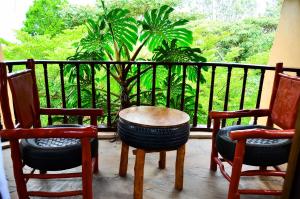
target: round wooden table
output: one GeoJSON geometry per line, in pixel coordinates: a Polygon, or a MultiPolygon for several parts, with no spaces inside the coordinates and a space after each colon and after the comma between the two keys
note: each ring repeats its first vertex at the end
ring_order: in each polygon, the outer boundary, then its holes
{"type": "Polygon", "coordinates": [[[122,146],[119,173],[120,177],[125,177],[127,173],[128,157],[129,146],[135,147],[134,153],[136,157],[134,172],[134,199],[139,199],[143,198],[143,181],[144,169],[145,153],[154,152],[160,152],[159,168],[164,170],[166,163],[166,151],[177,150],[175,182],[175,188],[178,190],[182,190],[183,186],[183,173],[185,150],[185,143],[187,142],[189,134],[189,115],[181,111],[169,108],[149,106],[139,106],[123,109],[119,114],[118,132],[122,142],[122,146]]]}

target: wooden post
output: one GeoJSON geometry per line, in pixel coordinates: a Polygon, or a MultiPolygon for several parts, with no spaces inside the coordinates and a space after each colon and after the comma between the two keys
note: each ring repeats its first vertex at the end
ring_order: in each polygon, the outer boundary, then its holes
{"type": "Polygon", "coordinates": [[[182,190],[183,188],[183,183],[184,169],[184,165],[185,149],[185,145],[183,145],[177,149],[176,165],[175,184],[175,188],[178,190],[182,190]]]}
{"type": "Polygon", "coordinates": [[[120,161],[119,172],[119,176],[124,177],[127,175],[128,159],[128,155],[129,147],[126,143],[122,142],[121,156],[120,161]]]}
{"type": "Polygon", "coordinates": [[[159,167],[161,169],[165,169],[166,165],[166,151],[162,151],[160,152],[159,167]]]}
{"type": "Polygon", "coordinates": [[[134,179],[134,199],[142,199],[143,197],[143,187],[144,169],[145,155],[145,151],[142,149],[137,149],[136,154],[136,158],[134,172],[135,170],[134,179]]]}

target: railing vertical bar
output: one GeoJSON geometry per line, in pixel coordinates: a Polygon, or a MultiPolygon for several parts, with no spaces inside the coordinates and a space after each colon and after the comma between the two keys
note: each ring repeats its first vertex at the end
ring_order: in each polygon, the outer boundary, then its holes
{"type": "MultiPolygon", "coordinates": [[[[265,69],[261,69],[261,73],[259,86],[257,98],[256,105],[256,109],[258,109],[260,107],[261,97],[264,80],[265,74],[265,69]]],[[[259,118],[255,117],[254,118],[254,124],[257,124],[257,119],[259,118]]]]}
{"type": "MultiPolygon", "coordinates": [[[[82,108],[81,96],[81,92],[80,77],[80,64],[78,63],[76,63],[76,75],[77,91],[77,104],[78,108],[82,108]]],[[[81,124],[82,124],[83,120],[82,122],[83,119],[80,115],[78,118],[78,123],[81,124]]]]}
{"type": "Polygon", "coordinates": [[[108,62],[106,65],[107,72],[106,70],[107,74],[107,126],[108,128],[111,127],[111,103],[110,88],[111,87],[110,84],[110,65],[108,62]]]}
{"type": "Polygon", "coordinates": [[[140,90],[141,92],[140,87],[140,77],[141,73],[140,75],[141,71],[141,64],[138,63],[137,66],[137,106],[140,106],[140,90]]]}
{"type": "Polygon", "coordinates": [[[13,69],[13,65],[11,64],[7,64],[8,68],[8,72],[11,73],[12,73],[13,69]]]}
{"type": "Polygon", "coordinates": [[[91,75],[92,91],[92,107],[95,108],[96,108],[96,96],[95,81],[95,64],[93,63],[90,64],[91,68],[91,75]]]}
{"type": "Polygon", "coordinates": [[[153,64],[153,71],[152,86],[152,96],[151,105],[154,106],[155,106],[155,96],[156,92],[155,94],[156,88],[156,71],[157,65],[155,64],[153,64]]]}
{"type": "MultiPolygon", "coordinates": [[[[46,95],[46,100],[47,108],[51,108],[50,95],[49,89],[48,74],[48,68],[47,63],[43,63],[44,75],[44,80],[46,95]]],[[[48,117],[48,125],[52,125],[52,118],[50,114],[48,117]]]]}
{"type": "MultiPolygon", "coordinates": [[[[225,94],[224,102],[224,106],[223,110],[226,111],[228,110],[229,93],[230,89],[230,83],[232,70],[232,66],[228,66],[227,75],[226,89],[225,94]]],[[[222,120],[222,126],[223,128],[226,124],[226,119],[222,120]]]]}
{"type": "Polygon", "coordinates": [[[200,64],[198,65],[197,66],[197,77],[196,90],[195,103],[194,112],[193,125],[194,127],[197,126],[198,112],[199,95],[200,91],[200,87],[201,71],[201,64],[200,64]]]}
{"type": "Polygon", "coordinates": [[[172,66],[170,63],[168,66],[168,72],[167,87],[167,98],[166,107],[170,107],[171,90],[171,86],[172,70],[172,66]]]}
{"type": "MultiPolygon", "coordinates": [[[[248,68],[246,67],[245,66],[244,71],[243,79],[242,90],[241,94],[240,103],[239,110],[242,110],[244,107],[244,103],[245,95],[247,80],[248,72],[248,68]]],[[[241,118],[239,118],[237,122],[238,125],[242,124],[241,123],[241,118]]]]}
{"type": "Polygon", "coordinates": [[[180,110],[183,111],[184,109],[185,93],[186,79],[187,65],[183,65],[183,77],[182,84],[181,95],[181,99],[180,110]]]}
{"type": "MultiPolygon", "coordinates": [[[[66,100],[65,91],[64,76],[64,66],[61,62],[59,65],[60,71],[60,75],[61,89],[62,105],[63,108],[66,108],[66,100]]],[[[63,122],[64,124],[68,123],[68,119],[66,115],[64,115],[63,122]]]]}
{"type": "MultiPolygon", "coordinates": [[[[210,87],[210,93],[209,102],[208,113],[209,114],[212,109],[213,105],[214,88],[215,76],[216,66],[212,66],[211,82],[210,87]]],[[[207,129],[208,127],[210,130],[211,126],[211,120],[209,116],[208,114],[207,125],[207,129]]]]}

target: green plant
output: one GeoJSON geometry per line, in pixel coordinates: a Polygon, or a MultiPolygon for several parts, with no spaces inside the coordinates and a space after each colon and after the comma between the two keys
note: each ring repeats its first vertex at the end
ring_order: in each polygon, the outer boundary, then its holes
{"type": "MultiPolygon", "coordinates": [[[[134,61],[138,59],[142,50],[146,47],[149,53],[153,55],[151,60],[162,61],[205,61],[205,58],[201,56],[201,52],[199,48],[189,48],[193,41],[192,32],[184,27],[188,21],[183,19],[175,21],[170,20],[170,14],[175,10],[167,5],[162,6],[158,9],[154,9],[146,12],[141,20],[137,20],[131,16],[128,10],[124,9],[116,8],[109,11],[105,6],[103,1],[101,1],[104,12],[97,20],[88,19],[87,24],[88,35],[80,41],[75,55],[68,59],[77,59],[123,61],[134,61]]],[[[136,68],[129,64],[114,64],[111,69],[111,76],[120,88],[112,91],[113,96],[118,96],[121,101],[121,108],[130,107],[134,102],[132,99],[134,87],[138,77],[136,73],[136,68]]],[[[140,76],[143,77],[149,76],[152,66],[142,66],[140,76]]],[[[70,81],[74,81],[75,69],[74,65],[68,65],[67,73],[70,75],[70,81]]],[[[82,81],[88,80],[88,72],[85,67],[81,67],[80,71],[82,81]]],[[[178,76],[180,67],[176,67],[177,71],[178,76]]],[[[147,81],[146,84],[151,85],[151,81],[147,81]]],[[[106,69],[106,65],[101,67],[106,69]]]]}

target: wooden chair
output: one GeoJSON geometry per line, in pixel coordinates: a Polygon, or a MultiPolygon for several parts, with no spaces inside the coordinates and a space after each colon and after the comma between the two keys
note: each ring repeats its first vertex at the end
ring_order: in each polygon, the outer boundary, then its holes
{"type": "Polygon", "coordinates": [[[7,75],[6,65],[0,62],[0,87],[1,97],[0,101],[3,114],[4,123],[7,130],[1,131],[1,137],[9,139],[11,147],[11,157],[13,161],[13,169],[19,198],[29,198],[29,196],[56,197],[61,197],[79,195],[83,195],[83,198],[92,199],[92,173],[98,173],[98,154],[97,123],[97,117],[103,115],[102,109],[60,109],[40,108],[38,92],[36,82],[33,60],[29,60],[27,64],[27,69],[23,71],[7,75]],[[27,181],[32,178],[44,179],[63,178],[78,178],[82,178],[82,190],[58,192],[28,191],[26,185],[27,181]],[[41,128],[40,115],[63,115],[90,116],[92,127],[85,127],[78,125],[68,125],[50,126],[45,128],[41,128]],[[12,95],[15,114],[18,123],[13,125],[9,104],[7,81],[9,83],[12,95]],[[72,168],[80,166],[82,164],[82,172],[64,173],[47,173],[47,171],[58,171],[72,168]],[[23,173],[23,166],[29,166],[34,170],[30,173],[23,173]],[[41,173],[33,173],[38,169],[41,173]]]}
{"type": "Polygon", "coordinates": [[[210,112],[210,116],[213,121],[213,126],[212,147],[210,169],[215,172],[218,164],[223,175],[230,183],[228,194],[228,199],[234,199],[239,198],[241,193],[242,194],[280,195],[282,190],[268,190],[246,189],[239,189],[240,176],[253,176],[257,175],[285,177],[285,172],[280,170],[279,165],[287,163],[291,144],[291,139],[294,134],[295,123],[300,94],[300,78],[282,74],[282,63],[276,65],[276,69],[272,94],[269,109],[261,109],[233,111],[220,112],[214,111],[210,112]],[[220,120],[230,118],[253,117],[260,117],[267,116],[267,122],[266,126],[260,125],[238,125],[225,127],[220,129],[220,120]],[[260,167],[256,170],[252,170],[242,171],[242,164],[260,167]],[[223,162],[229,163],[233,168],[230,176],[226,171],[223,162]],[[273,124],[280,128],[280,130],[273,129],[273,124]],[[275,169],[267,169],[270,166],[275,169]]]}

